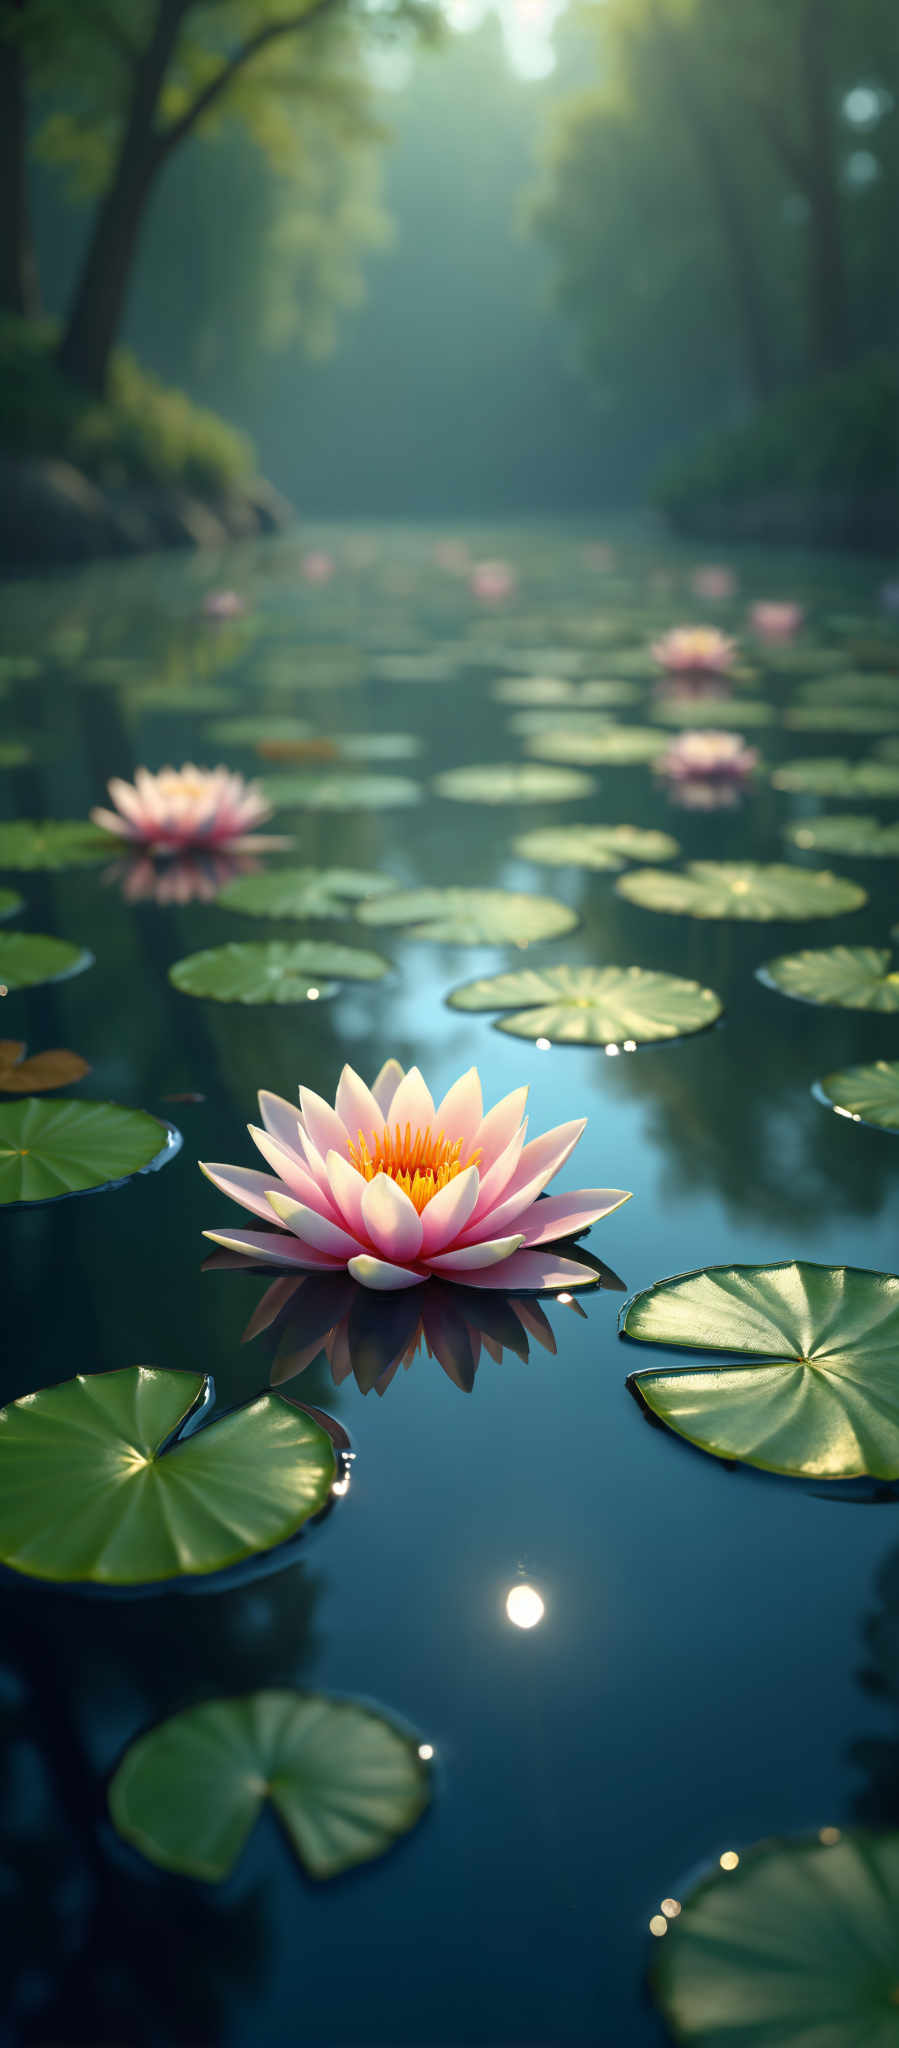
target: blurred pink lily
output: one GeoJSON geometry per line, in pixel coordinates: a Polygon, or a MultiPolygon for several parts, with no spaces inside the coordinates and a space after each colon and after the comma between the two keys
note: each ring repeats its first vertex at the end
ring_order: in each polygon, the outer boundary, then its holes
{"type": "Polygon", "coordinates": [[[203,601],[203,611],[206,616],[215,619],[229,619],[243,615],[246,610],[246,600],[232,588],[208,592],[203,601]]]}
{"type": "Polygon", "coordinates": [[[804,609],[799,603],[791,601],[760,600],[752,604],[750,611],[750,622],[757,636],[764,641],[776,643],[790,640],[799,631],[804,619],[804,609]]]}
{"type": "Polygon", "coordinates": [[[319,550],[313,550],[303,556],[300,567],[303,580],[314,585],[324,585],[330,581],[336,571],[336,562],[330,554],[319,550]]]}
{"type": "Polygon", "coordinates": [[[90,814],[92,821],[118,838],[158,854],[178,852],[191,848],[209,851],[269,850],[286,842],[248,836],[254,826],[267,820],[272,814],[259,783],[247,783],[242,776],[221,766],[210,770],[187,764],[178,769],[166,767],[155,774],[139,766],[133,785],[114,777],[107,784],[115,811],[95,807],[90,814]]]}
{"type": "Polygon", "coordinates": [[[652,654],[668,674],[709,674],[720,675],[729,673],[736,657],[737,650],[735,641],[714,627],[700,626],[683,626],[673,628],[652,645],[652,654]]]}
{"type": "Polygon", "coordinates": [[[320,1272],[345,1270],[364,1287],[385,1291],[412,1288],[433,1275],[472,1287],[532,1291],[586,1280],[592,1271],[551,1250],[557,1240],[579,1232],[629,1199],[627,1191],[591,1189],[539,1199],[582,1135],[585,1119],[570,1122],[526,1143],[526,1087],[510,1093],[485,1114],[478,1071],[471,1067],[436,1105],[417,1067],[405,1072],[393,1058],[383,1065],[371,1088],[347,1065],[342,1072],[333,1107],[310,1089],[300,1088],[300,1109],[263,1090],[259,1097],[263,1128],[248,1127],[271,1172],[207,1163],[200,1168],[215,1186],[269,1224],[274,1214],[285,1235],[273,1240],[271,1231],[208,1231],[204,1234],[225,1249],[250,1253],[273,1265],[320,1272]]]}
{"type": "Polygon", "coordinates": [[[741,788],[758,764],[759,757],[741,735],[727,731],[697,730],[684,731],[653,763],[653,771],[668,782],[671,794],[684,808],[711,809],[730,806],[737,802],[741,788]]]}
{"type": "Polygon", "coordinates": [[[483,602],[501,602],[513,593],[517,580],[515,572],[509,564],[500,560],[483,560],[474,564],[468,581],[473,594],[483,602]]]}
{"type": "Polygon", "coordinates": [[[736,589],[736,578],[732,569],[724,565],[716,564],[704,564],[696,568],[691,579],[691,587],[694,594],[707,601],[723,601],[733,596],[736,589]]]}

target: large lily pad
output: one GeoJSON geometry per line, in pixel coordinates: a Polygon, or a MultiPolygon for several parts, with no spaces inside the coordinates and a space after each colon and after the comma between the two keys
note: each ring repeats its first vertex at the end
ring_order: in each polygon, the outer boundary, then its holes
{"type": "Polygon", "coordinates": [[[772,776],[773,785],[780,790],[846,798],[869,799],[899,797],[899,763],[873,757],[854,763],[839,757],[826,756],[793,761],[776,770],[772,776]]]}
{"type": "Polygon", "coordinates": [[[279,717],[272,715],[246,715],[214,721],[209,730],[209,736],[218,745],[225,747],[245,747],[252,750],[261,742],[281,742],[306,741],[314,730],[307,720],[291,717],[279,717]]]}
{"type": "Polygon", "coordinates": [[[170,1126],[143,1112],[107,1102],[60,1099],[50,1101],[30,1097],[0,1105],[0,1203],[34,1203],[118,1184],[134,1175],[167,1162],[180,1148],[180,1136],[170,1126]]]}
{"type": "Polygon", "coordinates": [[[339,868],[319,870],[309,866],[241,876],[228,883],[220,892],[217,899],[220,906],[255,916],[306,918],[344,918],[350,915],[362,899],[396,888],[392,878],[374,873],[339,868]]]}
{"type": "Polygon", "coordinates": [[[774,1265],[713,1267],[658,1283],[626,1305],[619,1323],[624,1335],[642,1342],[744,1357],[747,1363],[719,1362],[637,1373],[634,1383],[645,1405],[672,1430],[713,1455],[785,1475],[834,1480],[866,1476],[899,1479],[899,1278],[878,1272],[795,1262],[774,1265]]]}
{"type": "Polygon", "coordinates": [[[771,705],[764,700],[736,697],[693,696],[674,694],[655,703],[653,709],[656,716],[667,724],[683,727],[708,729],[756,727],[773,722],[775,713],[771,705]]]}
{"type": "Polygon", "coordinates": [[[359,922],[372,925],[404,926],[414,938],[427,938],[458,945],[511,944],[521,947],[571,931],[578,923],[577,914],[567,906],[549,897],[509,891],[459,887],[442,889],[395,890],[368,900],[358,909],[359,922]]]}
{"type": "Polygon", "coordinates": [[[207,1701],[173,1716],[131,1744],[116,1772],[109,1789],[110,1812],[118,1832],[154,1864],[206,1882],[219,1882],[230,1874],[269,1798],[297,1857],[310,1876],[324,1880],[380,1855],[414,1826],[430,1801],[429,1775],[416,1739],[367,1705],[311,1694],[271,1689],[235,1699],[207,1701]]]}
{"type": "Polygon", "coordinates": [[[21,820],[0,824],[0,868],[31,871],[81,866],[110,856],[111,836],[88,822],[77,820],[21,820]]]}
{"type": "Polygon", "coordinates": [[[346,810],[368,810],[409,807],[421,801],[421,786],[412,780],[396,776],[308,771],[300,775],[272,777],[266,780],[264,787],[266,798],[275,809],[346,810]]]}
{"type": "Polygon", "coordinates": [[[169,978],[177,988],[188,995],[244,1004],[287,1003],[306,1000],[314,989],[318,995],[332,995],[338,979],[376,980],[388,972],[388,962],[375,953],[313,940],[232,943],[186,956],[169,969],[169,978]]]}
{"type": "Polygon", "coordinates": [[[23,906],[24,900],[16,891],[5,889],[0,889],[0,921],[15,915],[23,906]]]}
{"type": "Polygon", "coordinates": [[[0,769],[12,769],[29,764],[32,757],[30,747],[23,742],[15,741],[0,741],[0,769]]]}
{"type": "Polygon", "coordinates": [[[784,722],[789,729],[800,731],[841,731],[865,733],[877,733],[888,731],[895,721],[896,703],[868,703],[849,700],[845,702],[809,702],[798,704],[787,710],[784,722]]]}
{"type": "Polygon", "coordinates": [[[627,765],[651,760],[670,744],[670,735],[662,729],[648,726],[608,723],[588,729],[585,720],[581,725],[562,725],[533,736],[526,744],[526,751],[537,759],[551,762],[576,763],[590,767],[596,765],[627,765]]]}
{"type": "Polygon", "coordinates": [[[9,989],[21,989],[74,976],[92,965],[94,957],[88,950],[66,941],[40,934],[4,932],[0,934],[0,984],[9,989]]]}
{"type": "Polygon", "coordinates": [[[720,1016],[723,1006],[715,993],[690,980],[642,967],[576,967],[564,965],[493,976],[472,982],[454,991],[448,999],[453,1008],[478,1011],[513,1010],[515,1014],[500,1019],[497,1028],[513,1036],[535,1040],[542,1037],[553,1043],[605,1044],[639,1044],[680,1036],[706,1028],[720,1016]]]}
{"type": "Polygon", "coordinates": [[[848,675],[829,675],[821,679],[803,683],[798,694],[804,701],[812,703],[835,702],[843,704],[851,697],[861,697],[869,703],[877,702],[899,707],[899,673],[861,671],[848,675]]]}
{"type": "Polygon", "coordinates": [[[895,2048],[899,2038],[899,1833],[826,1830],[811,1839],[763,1842],[689,1887],[655,1952],[651,1983],[654,1998],[677,2042],[701,2048],[805,2048],[895,2048]]]}
{"type": "Polygon", "coordinates": [[[852,1067],[828,1075],[816,1084],[815,1092],[843,1115],[853,1120],[883,1129],[899,1131],[899,1061],[880,1060],[871,1064],[852,1067]]]}
{"type": "Polygon", "coordinates": [[[491,804],[545,803],[577,799],[590,795],[597,786],[594,778],[573,769],[544,767],[534,763],[502,763],[469,766],[448,771],[436,777],[433,785],[437,793],[452,800],[491,804]]]}
{"type": "Polygon", "coordinates": [[[839,946],[826,949],[808,949],[773,959],[757,970],[760,980],[787,995],[813,1004],[888,1012],[899,1010],[899,971],[893,971],[889,949],[839,946]]]}
{"type": "Polygon", "coordinates": [[[41,1093],[81,1081],[90,1071],[90,1066],[80,1055],[63,1048],[56,1048],[26,1057],[27,1045],[23,1041],[0,1040],[0,1093],[14,1094],[41,1093]]]}
{"type": "Polygon", "coordinates": [[[649,909],[708,919],[735,919],[751,921],[804,920],[848,913],[867,902],[866,892],[854,882],[828,872],[776,864],[701,861],[689,863],[685,871],[677,872],[649,868],[632,871],[620,877],[614,885],[617,892],[632,902],[649,909]]]}
{"type": "Polygon", "coordinates": [[[539,865],[584,867],[594,871],[619,871],[631,860],[658,861],[676,858],[680,851],[678,842],[666,833],[625,824],[601,825],[576,824],[535,830],[513,840],[513,851],[539,865]]]}
{"type": "Polygon", "coordinates": [[[270,1393],[188,1435],[184,1427],[210,1395],[210,1383],[204,1374],[132,1366],[118,1371],[78,1377],[28,1395],[0,1411],[0,1563],[29,1576],[69,1583],[132,1585],[219,1571],[288,1539],[328,1504],[337,1466],[329,1433],[302,1411],[270,1393]]]}
{"type": "Polygon", "coordinates": [[[864,814],[842,814],[799,821],[788,826],[784,836],[799,849],[864,858],[884,858],[899,857],[899,824],[886,825],[864,814]]]}

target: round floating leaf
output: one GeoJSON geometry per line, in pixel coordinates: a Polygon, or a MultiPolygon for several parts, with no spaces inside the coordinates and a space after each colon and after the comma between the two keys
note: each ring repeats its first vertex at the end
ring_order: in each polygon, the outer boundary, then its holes
{"type": "Polygon", "coordinates": [[[27,681],[33,679],[41,673],[41,662],[35,657],[23,655],[3,654],[0,657],[0,686],[10,681],[27,681]]]}
{"type": "Polygon", "coordinates": [[[11,769],[28,764],[32,758],[30,749],[26,744],[16,741],[0,742],[0,769],[11,769]]]}
{"type": "Polygon", "coordinates": [[[269,778],[264,785],[266,799],[277,809],[346,810],[367,810],[408,807],[421,801],[420,785],[406,778],[352,773],[307,773],[300,775],[269,778]]]}
{"type": "Polygon", "coordinates": [[[221,906],[256,916],[310,918],[346,918],[361,899],[392,890],[396,886],[390,877],[347,869],[317,869],[303,866],[238,877],[220,891],[217,901],[221,906]]]}
{"type": "Polygon", "coordinates": [[[398,890],[368,900],[358,911],[360,923],[408,927],[413,937],[433,939],[460,945],[489,944],[513,944],[521,947],[571,931],[578,922],[576,913],[552,898],[500,890],[462,888],[398,890]]]}
{"type": "Polygon", "coordinates": [[[216,721],[209,727],[209,737],[217,744],[227,747],[246,747],[253,750],[260,742],[282,742],[305,741],[314,732],[309,722],[301,719],[258,715],[236,717],[216,721]]]}
{"type": "Polygon", "coordinates": [[[0,889],[0,921],[16,914],[23,906],[24,900],[17,892],[6,889],[0,889]]]}
{"type": "Polygon", "coordinates": [[[816,1084],[816,1092],[844,1116],[883,1129],[899,1131],[899,1062],[881,1060],[871,1064],[853,1067],[828,1075],[816,1084]]]}
{"type": "Polygon", "coordinates": [[[869,858],[899,857],[899,825],[885,825],[866,815],[843,814],[816,818],[791,824],[786,829],[785,835],[792,844],[803,850],[869,858]]]}
{"type": "Polygon", "coordinates": [[[656,861],[673,859],[681,852],[677,841],[665,833],[624,824],[607,826],[579,824],[534,830],[513,841],[514,852],[538,864],[579,866],[597,871],[618,871],[630,860],[656,861]]]}
{"type": "Polygon", "coordinates": [[[790,729],[801,731],[842,731],[866,733],[878,733],[889,729],[895,718],[896,707],[894,703],[814,702],[797,704],[786,712],[784,723],[790,729]]]}
{"type": "Polygon", "coordinates": [[[697,2048],[823,2048],[896,2048],[899,2032],[899,1833],[832,1832],[837,1839],[768,1840],[745,1852],[734,1870],[716,1870],[688,1890],[653,1958],[652,1992],[675,2041],[697,2048]]]}
{"type": "Polygon", "coordinates": [[[20,820],[0,825],[0,868],[27,870],[59,869],[83,865],[109,857],[112,843],[109,834],[82,820],[56,820],[46,821],[20,820]]]}
{"type": "Polygon", "coordinates": [[[89,1064],[80,1056],[66,1049],[54,1049],[25,1058],[26,1044],[16,1041],[0,1040],[0,1093],[22,1094],[52,1090],[80,1081],[90,1072],[89,1064]]]}
{"type": "Polygon", "coordinates": [[[434,787],[439,794],[453,800],[495,804],[531,802],[538,803],[577,799],[591,794],[596,788],[596,779],[572,769],[542,767],[535,763],[474,765],[449,771],[434,778],[434,787]]]}
{"type": "Polygon", "coordinates": [[[577,684],[558,678],[529,676],[521,678],[506,678],[492,686],[490,694],[501,702],[526,707],[548,706],[564,710],[595,709],[602,706],[619,707],[634,701],[641,693],[633,683],[598,679],[577,684]]]}
{"type": "Polygon", "coordinates": [[[688,979],[638,967],[561,967],[499,975],[474,981],[453,992],[448,999],[452,1007],[464,1010],[515,1010],[515,1014],[501,1020],[497,1028],[514,1036],[529,1039],[545,1038],[554,1043],[606,1044],[647,1043],[705,1029],[719,1017],[723,1006],[715,993],[688,979]]]}
{"type": "Polygon", "coordinates": [[[652,759],[670,744],[670,735],[663,730],[647,726],[609,724],[588,729],[585,720],[583,728],[574,725],[562,726],[533,736],[527,743],[527,752],[539,760],[566,763],[624,765],[644,762],[652,759]]]}
{"type": "Polygon", "coordinates": [[[802,700],[809,703],[845,703],[847,699],[856,696],[870,703],[884,703],[895,708],[899,703],[899,674],[870,672],[830,675],[821,680],[802,684],[799,693],[802,700]]]}
{"type": "Polygon", "coordinates": [[[109,1807],[116,1830],[154,1864],[206,1882],[222,1881],[234,1868],[268,1797],[302,1866],[313,1878],[326,1879],[380,1855],[415,1825],[429,1802],[429,1776],[415,1740],[381,1714],[356,1702],[283,1690],[258,1692],[238,1699],[209,1701],[177,1714],[138,1739],[126,1753],[110,1784],[109,1807]]]}
{"type": "Polygon", "coordinates": [[[276,648],[264,652],[254,660],[254,679],[263,686],[295,692],[302,689],[335,688],[355,685],[364,680],[366,669],[365,657],[357,650],[345,646],[312,644],[288,649],[276,648]]]}
{"type": "Polygon", "coordinates": [[[635,1298],[623,1311],[619,1324],[626,1337],[671,1347],[740,1355],[751,1361],[638,1372],[634,1382],[645,1405],[675,1432],[711,1454],[789,1476],[823,1479],[899,1478],[899,1376],[895,1370],[899,1332],[899,1278],[882,1273],[796,1262],[773,1265],[712,1267],[657,1284],[635,1298]]]}
{"type": "Polygon", "coordinates": [[[755,727],[772,722],[774,715],[772,707],[763,700],[733,697],[694,696],[672,696],[653,704],[654,714],[667,724],[691,728],[709,729],[755,727]]]}
{"type": "Polygon", "coordinates": [[[630,901],[650,909],[710,919],[726,918],[752,921],[803,920],[842,914],[858,908],[867,901],[866,892],[854,882],[827,872],[775,864],[724,862],[691,862],[683,873],[647,868],[624,874],[615,884],[615,890],[630,901]]]}
{"type": "Polygon", "coordinates": [[[57,938],[38,934],[3,932],[0,936],[0,984],[12,989],[20,989],[74,976],[92,965],[94,956],[87,950],[57,938]]]}
{"type": "Polygon", "coordinates": [[[209,1396],[211,1384],[203,1374],[135,1367],[72,1379],[29,1395],[0,1411],[0,1563],[30,1576],[69,1583],[133,1585],[221,1570],[286,1540],[329,1503],[336,1467],[330,1435],[302,1411],[270,1393],[187,1435],[181,1432],[209,1396]]]}
{"type": "Polygon", "coordinates": [[[842,758],[829,756],[798,760],[785,765],[774,772],[772,780],[775,787],[784,791],[850,798],[878,798],[899,797],[899,761],[873,758],[852,763],[842,758]]]}
{"type": "Polygon", "coordinates": [[[32,1096],[20,1101],[0,1105],[0,1203],[38,1202],[118,1184],[135,1174],[164,1163],[180,1148],[180,1138],[172,1128],[146,1113],[112,1103],[81,1100],[42,1101],[32,1096]]]}
{"type": "Polygon", "coordinates": [[[891,970],[891,953],[886,949],[838,946],[830,949],[811,949],[775,958],[757,970],[760,979],[787,995],[813,1004],[888,1012],[899,1010],[899,972],[891,970]]]}
{"type": "Polygon", "coordinates": [[[176,962],[169,971],[169,978],[182,993],[219,1001],[249,1004],[296,1002],[306,1000],[314,989],[320,995],[332,995],[336,979],[377,980],[388,971],[388,962],[375,953],[312,940],[255,943],[234,943],[196,953],[176,962]]]}

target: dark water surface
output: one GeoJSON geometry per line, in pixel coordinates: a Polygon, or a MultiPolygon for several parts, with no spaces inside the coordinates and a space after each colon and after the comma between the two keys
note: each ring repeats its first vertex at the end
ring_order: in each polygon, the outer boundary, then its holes
{"type": "MultiPolygon", "coordinates": [[[[348,1429],[356,1455],[349,1494],[276,1570],[222,1590],[94,1599],[9,1579],[0,1587],[1,1900],[7,2005],[0,2043],[380,2048],[546,2048],[555,2043],[649,2048],[663,2038],[643,1990],[650,1916],[696,1865],[767,1834],[899,1815],[899,1781],[864,1742],[896,1733],[893,1714],[866,1677],[865,1626],[889,1594],[899,1542],[896,1501],[862,1502],[718,1464],[650,1424],[624,1386],[628,1371],[650,1361],[616,1337],[622,1293],[603,1287],[574,1310],[549,1304],[559,1352],[482,1359],[470,1393],[422,1354],[378,1395],[313,1364],[301,1386],[348,1429]],[[409,1722],[435,1750],[434,1804],[420,1827],[384,1860],[318,1889],[301,1875],[268,1813],[227,1885],[208,1889],[156,1873],[117,1843],[105,1818],[105,1779],[134,1735],[192,1700],[288,1683],[365,1696],[409,1722]],[[504,1599],[522,1577],[541,1591],[545,1619],[529,1632],[509,1625],[504,1599]]],[[[626,546],[611,570],[590,566],[577,538],[523,531],[484,537],[479,550],[517,565],[517,595],[490,610],[434,560],[429,535],[329,535],[339,569],[326,589],[302,582],[298,541],[187,564],[173,557],[8,588],[2,648],[41,660],[38,676],[11,680],[1,707],[4,737],[30,739],[35,765],[0,773],[4,816],[84,817],[111,775],[189,758],[256,770],[254,753],[209,741],[211,719],[248,710],[301,715],[320,733],[405,732],[421,740],[420,758],[370,766],[422,783],[415,807],[281,814],[300,862],[382,869],[402,881],[527,888],[567,900],[582,920],[572,935],[529,949],[528,960],[652,965],[691,975],[720,992],[726,1016],[710,1033],[609,1058],[600,1048],[538,1050],[443,1002],[458,983],[522,963],[514,949],[452,948],[346,922],[301,927],[251,919],[211,904],[128,903],[106,867],[2,877],[26,896],[22,927],[79,940],[97,955],[90,973],[3,1001],[2,1035],[82,1052],[93,1071],[74,1093],[131,1104],[175,1120],[185,1141],[175,1162],[116,1191],[5,1214],[3,1400],[79,1373],[145,1362],[213,1374],[219,1408],[251,1396],[268,1382],[266,1340],[240,1344],[264,1279],[202,1270],[204,1227],[251,1222],[206,1184],[196,1158],[257,1164],[245,1130],[260,1084],[292,1098],[301,1080],[330,1098],[345,1059],[369,1079],[389,1053],[420,1064],[436,1097],[474,1061],[488,1101],[527,1081],[532,1132],[583,1114],[589,1128],[558,1184],[630,1187],[636,1197],[588,1239],[629,1292],[705,1263],[799,1259],[895,1270],[897,1138],[832,1115],[810,1093],[813,1080],[845,1064],[896,1055],[895,1019],[791,1003],[755,980],[758,964],[804,945],[885,943],[897,913],[894,863],[807,857],[864,883],[871,903],[852,915],[802,925],[705,923],[630,906],[607,875],[530,866],[509,849],[525,828],[592,819],[664,826],[691,857],[793,859],[782,825],[819,809],[898,810],[778,794],[762,774],[740,808],[704,814],[673,809],[645,766],[601,769],[589,800],[522,807],[448,802],[429,783],[444,767],[523,756],[490,687],[504,673],[616,677],[659,628],[696,616],[739,628],[747,598],[795,594],[808,605],[807,648],[896,666],[899,640],[877,606],[877,566],[747,558],[734,602],[704,607],[690,592],[686,557],[626,546]],[[188,999],[167,983],[167,966],[198,947],[301,933],[384,950],[391,976],[310,1005],[257,1009],[188,999]],[[211,584],[234,585],[250,604],[244,621],[215,625],[198,614],[211,584]],[[440,655],[437,680],[387,680],[382,658],[440,655]],[[356,680],[318,682],[334,648],[357,651],[356,680]],[[171,689],[178,709],[140,702],[147,683],[171,689]],[[189,707],[192,687],[221,692],[219,710],[189,707]]],[[[864,736],[785,732],[778,723],[749,734],[767,758],[871,751],[864,736]]],[[[751,691],[780,707],[798,686],[770,672],[751,691]]],[[[618,717],[651,719],[648,682],[618,717]]]]}

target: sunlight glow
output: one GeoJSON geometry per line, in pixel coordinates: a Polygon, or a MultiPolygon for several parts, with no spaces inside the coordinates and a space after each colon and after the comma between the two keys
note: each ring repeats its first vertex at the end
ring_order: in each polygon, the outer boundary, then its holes
{"type": "Polygon", "coordinates": [[[505,1609],[509,1621],[518,1628],[526,1630],[535,1627],[543,1618],[545,1611],[545,1604],[541,1595],[534,1587],[526,1584],[520,1584],[511,1588],[506,1596],[505,1609]]]}

